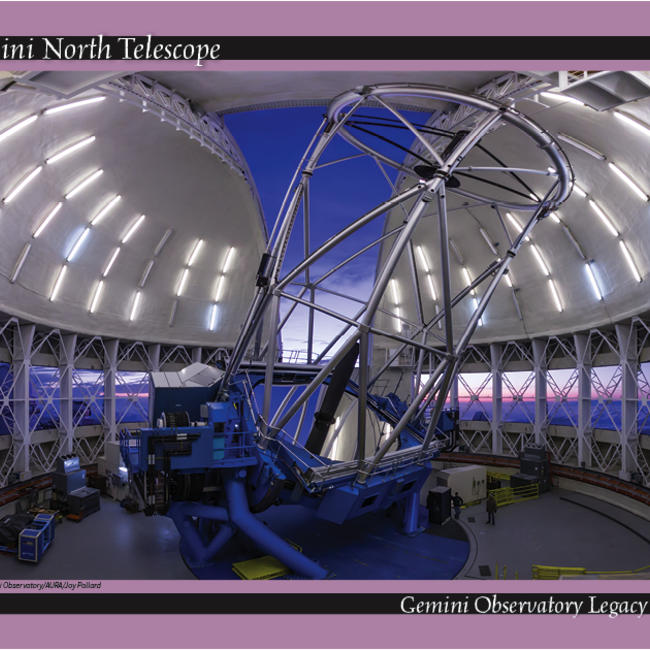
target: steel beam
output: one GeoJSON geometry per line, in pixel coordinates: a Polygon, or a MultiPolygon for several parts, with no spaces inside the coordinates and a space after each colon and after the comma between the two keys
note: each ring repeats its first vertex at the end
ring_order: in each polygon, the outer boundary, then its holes
{"type": "Polygon", "coordinates": [[[535,407],[534,436],[535,444],[546,447],[547,443],[548,418],[547,415],[547,376],[546,341],[541,339],[533,339],[532,342],[535,382],[535,407]]]}
{"type": "Polygon", "coordinates": [[[638,372],[639,368],[638,359],[636,328],[635,324],[617,324],[615,327],[619,353],[622,376],[621,389],[621,423],[620,440],[621,468],[618,476],[625,480],[630,480],[632,472],[638,472],[638,464],[637,459],[639,440],[637,420],[638,400],[638,372]]]}
{"type": "Polygon", "coordinates": [[[578,374],[578,425],[577,430],[578,462],[581,467],[591,468],[593,464],[593,431],[591,425],[591,394],[592,390],[591,383],[592,355],[589,334],[574,334],[574,340],[576,352],[576,366],[578,374]]]}

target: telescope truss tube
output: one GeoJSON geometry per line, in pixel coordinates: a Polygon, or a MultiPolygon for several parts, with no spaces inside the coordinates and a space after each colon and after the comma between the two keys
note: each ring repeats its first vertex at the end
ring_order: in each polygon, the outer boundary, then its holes
{"type": "MultiPolygon", "coordinates": [[[[342,363],[350,369],[350,355],[358,351],[358,437],[355,455],[356,470],[355,481],[363,484],[390,459],[401,432],[432,403],[431,417],[423,442],[413,450],[413,462],[424,462],[441,443],[435,439],[435,428],[466,349],[492,294],[534,226],[567,199],[575,182],[569,161],[556,140],[545,130],[510,105],[447,88],[413,84],[383,84],[353,89],[334,98],[328,107],[326,120],[319,126],[300,163],[275,224],[259,271],[256,293],[222,381],[225,392],[261,327],[267,368],[260,431],[262,445],[283,430],[295,441],[300,430],[293,432],[285,429],[299,412],[302,425],[308,400],[328,382],[334,382],[335,371],[342,363]],[[492,261],[483,272],[478,269],[471,285],[454,295],[451,288],[447,204],[451,195],[470,198],[484,206],[520,211],[529,215],[520,233],[513,239],[506,233],[508,252],[492,261]],[[362,156],[374,161],[392,186],[392,196],[346,224],[342,229],[324,241],[314,242],[316,230],[309,223],[315,211],[315,198],[309,187],[322,168],[336,164],[343,165],[362,156]],[[422,306],[417,309],[419,322],[409,336],[377,326],[377,314],[385,314],[390,284],[400,260],[409,260],[417,301],[422,301],[413,258],[414,233],[424,214],[433,211],[437,220],[440,308],[430,323],[423,323],[422,306]],[[413,388],[407,410],[374,452],[367,456],[365,415],[368,393],[391,365],[388,361],[374,376],[370,373],[373,336],[390,340],[400,348],[391,358],[410,347],[417,354],[420,373],[426,358],[439,360],[421,389],[413,388]],[[321,364],[314,378],[299,390],[294,390],[273,413],[271,395],[274,365],[278,362],[278,337],[288,317],[280,319],[279,302],[308,309],[308,339],[306,364],[321,364]],[[327,289],[319,289],[319,283],[342,269],[361,252],[378,245],[383,246],[371,291],[352,318],[318,302],[327,289]],[[485,151],[485,139],[499,138],[505,128],[523,134],[536,156],[544,160],[537,170],[528,165],[476,166],[461,164],[474,149],[485,151]],[[472,109],[454,132],[419,124],[404,115],[399,107],[417,105],[438,112],[442,103],[446,110],[462,107],[472,109]],[[343,324],[338,348],[327,361],[313,349],[314,314],[319,311],[343,324]],[[362,243],[363,228],[397,209],[403,213],[403,223],[392,231],[384,223],[384,237],[370,236],[362,243]],[[383,121],[413,137],[414,143],[409,149],[367,129],[369,122],[379,128],[383,121]],[[320,162],[334,138],[343,138],[360,153],[334,161],[320,162]],[[285,257],[293,231],[298,226],[303,232],[302,260],[287,269],[285,257]],[[453,309],[471,291],[477,297],[470,320],[460,322],[453,309]],[[545,182],[544,197],[535,195],[517,174],[531,174],[545,182]],[[516,179],[527,191],[509,188],[493,180],[501,171],[503,178],[516,179]],[[323,273],[324,256],[338,248],[345,253],[323,273]],[[398,171],[401,179],[394,188],[385,173],[386,165],[398,171]],[[395,145],[396,156],[387,153],[386,141],[395,145]],[[379,149],[368,133],[384,141],[379,149]]],[[[314,445],[324,443],[323,423],[333,422],[331,408],[321,416],[309,452],[319,455],[314,445]]],[[[396,321],[405,322],[403,315],[393,316],[396,321]]],[[[332,351],[334,340],[324,350],[332,351]]]]}

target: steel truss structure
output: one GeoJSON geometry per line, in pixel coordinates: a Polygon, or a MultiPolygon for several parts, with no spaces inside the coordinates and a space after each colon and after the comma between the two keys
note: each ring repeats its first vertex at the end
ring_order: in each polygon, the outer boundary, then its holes
{"type": "MultiPolygon", "coordinates": [[[[509,105],[445,88],[412,84],[367,86],[338,96],[329,105],[326,118],[318,128],[297,169],[277,219],[258,273],[258,289],[223,379],[224,391],[269,315],[270,323],[266,352],[265,390],[260,425],[263,436],[275,439],[281,431],[297,441],[310,400],[332,377],[332,382],[348,381],[358,358],[356,481],[363,484],[393,454],[405,455],[393,447],[409,422],[432,406],[430,422],[421,444],[412,453],[413,462],[424,460],[433,448],[437,423],[469,342],[495,289],[534,226],[568,197],[573,181],[570,165],[558,143],[544,130],[509,105]],[[330,238],[313,246],[310,210],[310,187],[320,168],[341,163],[367,155],[384,171],[386,166],[407,175],[409,179],[388,199],[348,224],[330,238]],[[522,210],[532,215],[515,240],[509,237],[510,247],[503,259],[497,257],[468,287],[455,296],[451,292],[447,211],[447,191],[498,208],[522,210]],[[436,209],[439,234],[443,308],[431,322],[402,331],[400,311],[392,313],[399,325],[397,333],[379,325],[376,319],[400,259],[409,259],[420,304],[412,235],[423,215],[433,205],[436,209]],[[411,348],[417,360],[416,377],[420,377],[426,356],[436,355],[440,360],[418,392],[412,395],[405,413],[373,453],[367,456],[366,415],[369,392],[404,350],[411,348]],[[288,317],[280,318],[280,301],[308,308],[307,362],[319,364],[340,338],[340,345],[307,386],[294,388],[272,413],[272,393],[279,338],[288,317]],[[356,314],[351,318],[324,305],[316,290],[325,277],[329,277],[369,249],[380,244],[391,249],[379,262],[372,288],[356,314]],[[517,129],[529,139],[530,146],[544,152],[544,167],[530,169],[502,164],[496,167],[461,167],[462,162],[484,137],[507,127],[517,129]],[[550,179],[544,198],[522,194],[526,202],[505,201],[502,197],[459,188],[456,175],[467,176],[467,172],[539,174],[550,179]],[[474,117],[471,127],[455,131],[423,129],[406,118],[396,106],[419,102],[436,106],[441,104],[470,108],[474,117]],[[394,157],[363,139],[369,119],[375,127],[383,121],[407,130],[420,146],[416,167],[408,167],[402,160],[404,147],[380,135],[381,141],[396,144],[397,153],[394,157]],[[343,331],[318,355],[314,354],[314,313],[321,312],[343,324],[343,331]],[[379,238],[363,241],[364,226],[398,208],[404,212],[403,224],[379,238]],[[454,339],[455,307],[469,294],[483,287],[484,291],[461,335],[454,339]],[[286,252],[302,210],[303,256],[293,268],[285,269],[286,252]],[[377,338],[401,346],[376,373],[372,367],[371,352],[377,338]],[[340,136],[360,153],[327,163],[323,157],[333,140],[340,136]],[[353,253],[316,276],[317,263],[344,243],[353,253]],[[295,431],[286,430],[296,415],[301,414],[295,431]],[[443,332],[432,335],[432,327],[440,321],[443,332]],[[379,110],[382,115],[364,113],[365,109],[379,110]]],[[[323,453],[324,440],[313,445],[312,435],[323,421],[326,432],[333,424],[340,398],[319,413],[306,449],[317,456],[323,453]]]]}

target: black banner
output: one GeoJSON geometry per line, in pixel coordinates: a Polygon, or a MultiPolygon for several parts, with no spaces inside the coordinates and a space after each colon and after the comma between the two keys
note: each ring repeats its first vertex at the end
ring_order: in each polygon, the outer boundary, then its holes
{"type": "Polygon", "coordinates": [[[611,60],[650,59],[650,37],[644,36],[264,36],[98,36],[0,36],[0,60],[9,61],[43,60],[58,61],[113,61],[128,60],[151,61],[194,61],[199,67],[206,61],[223,59],[236,60],[478,60],[482,59],[517,60],[606,59],[611,60]]]}
{"type": "Polygon", "coordinates": [[[460,615],[471,614],[530,615],[549,614],[574,616],[583,615],[602,615],[614,618],[620,615],[630,615],[638,618],[650,613],[650,597],[646,594],[545,594],[541,593],[503,594],[491,593],[451,594],[321,593],[285,593],[255,594],[229,593],[200,593],[90,594],[86,593],[66,594],[4,593],[0,594],[0,614],[338,614],[408,614],[460,615]]]}

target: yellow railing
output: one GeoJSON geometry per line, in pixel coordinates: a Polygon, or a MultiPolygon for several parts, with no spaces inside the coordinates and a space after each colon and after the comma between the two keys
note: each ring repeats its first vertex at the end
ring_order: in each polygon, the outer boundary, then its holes
{"type": "Polygon", "coordinates": [[[508,487],[501,488],[489,491],[489,494],[493,495],[496,501],[498,507],[538,498],[539,496],[539,483],[535,483],[530,485],[512,488],[508,487]]]}
{"type": "Polygon", "coordinates": [[[504,473],[493,470],[488,470],[486,474],[488,478],[493,478],[497,480],[509,481],[511,478],[511,474],[504,473]]]}
{"type": "Polygon", "coordinates": [[[542,565],[532,565],[532,578],[538,580],[556,580],[563,576],[590,575],[628,575],[650,571],[650,565],[631,570],[607,571],[598,571],[588,570],[583,567],[566,567],[542,565]]]}

